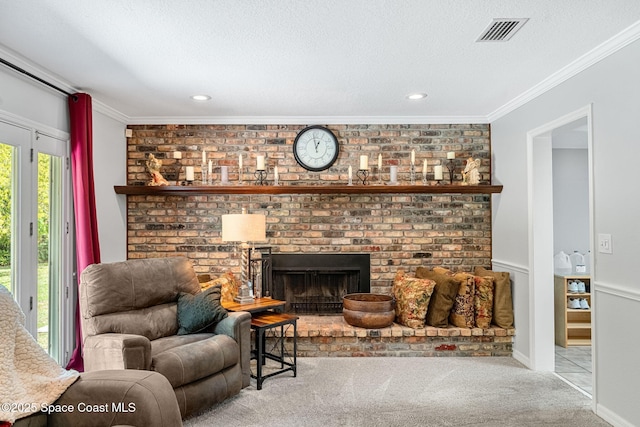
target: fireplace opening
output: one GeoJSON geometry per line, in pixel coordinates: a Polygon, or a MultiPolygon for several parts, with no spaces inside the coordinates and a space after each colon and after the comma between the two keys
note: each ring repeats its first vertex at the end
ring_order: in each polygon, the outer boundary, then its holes
{"type": "Polygon", "coordinates": [[[284,311],[288,313],[303,314],[333,314],[342,312],[342,299],[345,294],[370,291],[370,254],[272,254],[272,278],[271,287],[268,291],[274,298],[286,301],[284,311]]]}

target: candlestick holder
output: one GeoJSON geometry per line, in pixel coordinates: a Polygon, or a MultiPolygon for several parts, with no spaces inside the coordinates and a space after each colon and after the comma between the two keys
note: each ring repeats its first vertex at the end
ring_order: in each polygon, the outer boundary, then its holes
{"type": "Polygon", "coordinates": [[[455,164],[453,159],[449,159],[446,166],[449,172],[450,184],[453,184],[454,174],[455,168],[455,164]]]}
{"type": "Polygon", "coordinates": [[[166,176],[167,181],[174,181],[176,186],[180,185],[180,176],[182,168],[182,167],[179,163],[174,165],[166,167],[165,177],[166,176]]]}
{"type": "Polygon", "coordinates": [[[426,173],[424,173],[422,179],[422,185],[428,185],[428,182],[426,173]]]}
{"type": "Polygon", "coordinates": [[[209,185],[209,179],[208,166],[206,162],[203,162],[201,165],[201,175],[202,185],[209,185]]]}
{"type": "Polygon", "coordinates": [[[380,167],[377,168],[378,183],[379,185],[383,185],[382,176],[382,168],[380,167]]]}
{"type": "Polygon", "coordinates": [[[243,177],[243,168],[241,167],[239,167],[238,172],[238,181],[240,185],[244,184],[243,177]]]}
{"type": "Polygon", "coordinates": [[[274,172],[274,179],[273,184],[274,186],[278,186],[279,184],[279,178],[278,174],[275,174],[274,172]]]}
{"type": "Polygon", "coordinates": [[[265,170],[257,170],[254,172],[255,180],[255,185],[261,185],[259,186],[267,185],[266,182],[266,178],[267,174],[265,170]]]}
{"type": "Polygon", "coordinates": [[[415,185],[416,181],[415,170],[415,166],[413,163],[410,168],[410,181],[411,185],[415,185]]]}
{"type": "Polygon", "coordinates": [[[363,185],[367,185],[367,179],[369,175],[369,171],[366,169],[361,169],[357,171],[357,176],[363,185]]]}

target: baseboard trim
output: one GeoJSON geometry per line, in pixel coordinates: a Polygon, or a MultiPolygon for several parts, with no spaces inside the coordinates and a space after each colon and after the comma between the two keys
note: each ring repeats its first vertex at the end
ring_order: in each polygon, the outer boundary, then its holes
{"type": "Polygon", "coordinates": [[[532,369],[532,365],[530,359],[525,355],[519,351],[518,351],[514,349],[512,355],[513,358],[524,365],[529,369],[532,369]]]}
{"type": "Polygon", "coordinates": [[[637,426],[621,417],[601,404],[596,404],[596,415],[616,427],[635,427],[637,426]]]}

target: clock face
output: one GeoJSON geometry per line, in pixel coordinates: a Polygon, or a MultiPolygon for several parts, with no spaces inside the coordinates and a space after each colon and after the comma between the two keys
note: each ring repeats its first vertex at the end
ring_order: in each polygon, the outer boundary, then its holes
{"type": "Polygon", "coordinates": [[[338,156],[339,150],[339,145],[336,137],[330,130],[322,126],[311,126],[302,130],[296,137],[293,148],[296,161],[304,168],[311,171],[320,171],[328,169],[334,163],[338,156]]]}

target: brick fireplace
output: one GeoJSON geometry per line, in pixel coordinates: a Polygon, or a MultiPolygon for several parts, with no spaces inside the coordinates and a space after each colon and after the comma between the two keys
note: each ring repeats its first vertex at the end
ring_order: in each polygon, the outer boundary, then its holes
{"type": "MultiPolygon", "coordinates": [[[[353,254],[366,253],[370,255],[370,292],[389,293],[394,276],[399,269],[413,272],[418,265],[443,266],[470,271],[476,265],[489,266],[491,259],[491,196],[487,194],[383,194],[373,191],[369,194],[293,194],[137,195],[127,195],[128,258],[137,258],[181,255],[191,259],[198,273],[221,274],[228,270],[240,273],[240,258],[233,246],[220,242],[221,214],[239,213],[243,206],[253,213],[264,213],[267,217],[267,239],[274,253],[326,254],[333,253],[353,254]]],[[[383,166],[381,175],[383,182],[389,180],[389,165],[399,166],[399,181],[408,183],[410,154],[414,149],[417,165],[427,160],[431,180],[433,165],[445,163],[447,151],[456,151],[456,181],[461,182],[460,171],[467,157],[481,158],[481,183],[490,183],[490,126],[485,124],[391,125],[329,125],[340,141],[340,154],[334,166],[324,172],[309,172],[298,166],[292,153],[293,139],[305,125],[278,125],[131,125],[132,137],[128,138],[127,185],[144,185],[148,179],[144,161],[151,152],[167,166],[176,165],[172,155],[174,151],[182,152],[181,166],[196,166],[196,182],[199,178],[202,150],[213,163],[214,181],[219,182],[220,166],[228,166],[231,184],[238,184],[238,154],[243,154],[246,184],[259,154],[267,156],[268,180],[272,179],[273,167],[278,165],[281,185],[330,185],[334,183],[346,183],[348,167],[357,168],[359,156],[368,153],[372,166],[372,187],[377,181],[376,157],[382,153],[383,166]]]]}
{"type": "MultiPolygon", "coordinates": [[[[267,239],[273,255],[368,254],[370,292],[389,294],[396,272],[401,269],[411,273],[419,266],[442,266],[470,272],[475,266],[491,266],[491,195],[485,194],[415,192],[407,194],[375,191],[375,185],[389,180],[389,166],[398,166],[400,183],[408,184],[410,155],[414,150],[418,166],[426,159],[432,185],[434,165],[444,165],[448,151],[456,151],[455,182],[461,182],[461,171],[468,156],[481,159],[480,174],[481,184],[489,184],[491,167],[490,126],[485,124],[391,125],[328,125],[340,142],[340,154],[335,164],[324,172],[308,172],[297,165],[292,152],[294,138],[305,125],[131,125],[132,137],[128,138],[127,186],[145,185],[149,177],[144,162],[151,152],[168,168],[175,166],[174,151],[182,152],[181,166],[194,166],[199,185],[202,150],[212,162],[214,183],[220,181],[220,166],[228,166],[231,185],[238,185],[238,155],[242,154],[245,168],[244,184],[250,184],[257,155],[266,155],[268,184],[273,178],[273,168],[278,165],[281,186],[346,184],[349,165],[356,170],[360,155],[370,155],[372,191],[346,194],[264,194],[252,192],[233,194],[161,195],[133,194],[127,195],[128,258],[139,258],[181,255],[191,259],[197,272],[216,276],[230,270],[239,275],[241,262],[236,247],[221,243],[221,215],[240,212],[243,207],[254,213],[264,213],[267,218],[267,239]],[[378,154],[382,154],[383,166],[380,174],[375,165],[378,154]]],[[[299,320],[298,350],[300,356],[473,356],[510,355],[514,331],[497,328],[486,329],[436,328],[413,329],[395,324],[390,328],[368,330],[349,326],[339,314],[321,316],[305,314],[299,320]]],[[[353,272],[342,270],[340,278],[330,278],[339,290],[328,296],[334,309],[338,295],[355,289],[347,277],[353,272]]],[[[322,272],[316,268],[303,282],[322,272]]]]}

